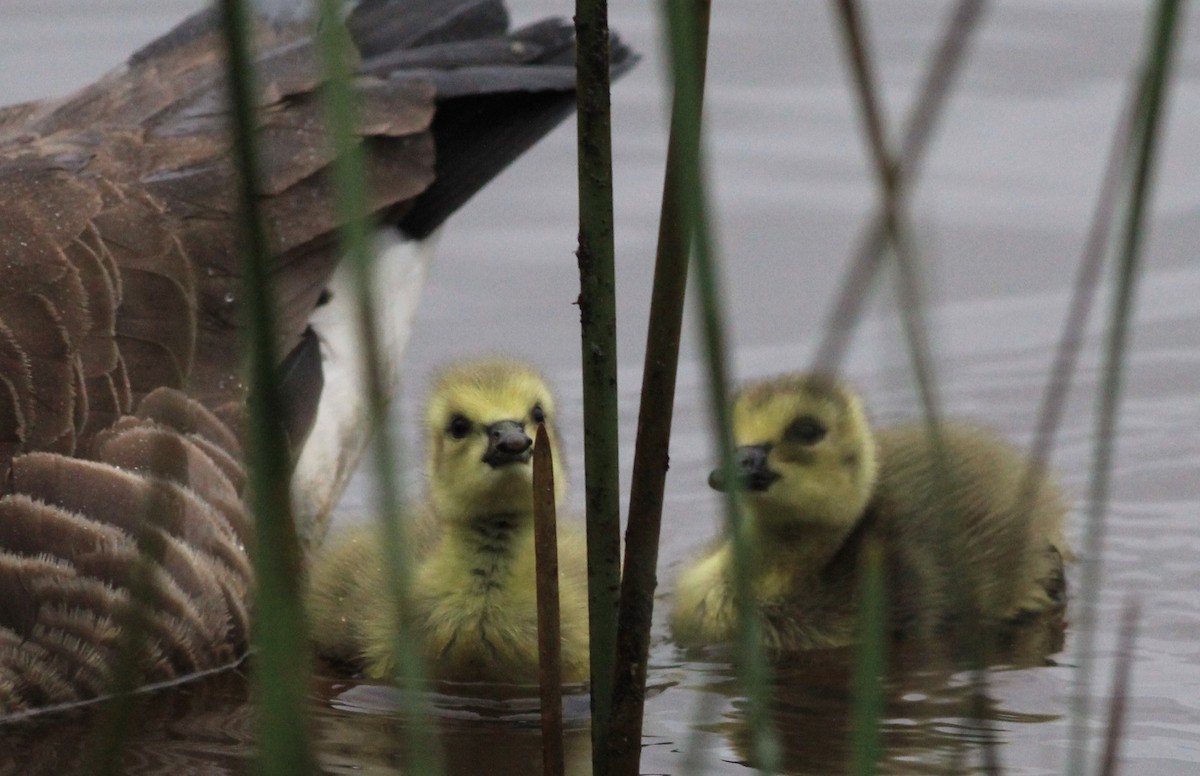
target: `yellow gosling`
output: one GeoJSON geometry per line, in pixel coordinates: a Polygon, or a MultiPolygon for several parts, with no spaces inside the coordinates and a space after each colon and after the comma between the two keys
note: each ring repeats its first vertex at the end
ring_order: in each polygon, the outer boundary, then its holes
{"type": "MultiPolygon", "coordinates": [[[[1063,605],[1065,598],[1062,525],[1067,508],[1055,485],[1046,478],[1030,503],[1017,504],[1028,463],[1014,448],[986,430],[948,423],[939,430],[946,454],[944,476],[938,475],[934,448],[923,424],[872,431],[860,398],[844,383],[830,376],[797,374],[781,376],[750,385],[738,394],[732,411],[737,463],[752,546],[751,581],[754,601],[768,648],[785,651],[841,646],[855,638],[856,580],[862,543],[871,534],[884,549],[891,629],[898,634],[926,638],[953,621],[964,605],[983,626],[996,626],[1063,605]]],[[[686,646],[732,641],[736,626],[730,541],[724,538],[688,566],[677,580],[671,623],[675,639],[686,646]]],[[[720,471],[710,475],[710,486],[725,489],[720,471]]]]}
{"type": "MultiPolygon", "coordinates": [[[[536,682],[538,659],[532,507],[532,438],[537,422],[545,422],[553,447],[558,450],[553,399],[542,378],[528,366],[514,361],[487,359],[450,367],[437,379],[426,409],[427,494],[410,538],[414,570],[412,598],[404,608],[404,625],[418,642],[432,677],[457,681],[536,682]]],[[[384,590],[382,556],[375,527],[368,525],[336,535],[314,562],[307,601],[316,647],[324,657],[359,669],[372,679],[389,679],[395,674],[391,645],[395,607],[384,590]]],[[[563,680],[570,684],[588,678],[586,554],[582,538],[570,523],[559,522],[559,553],[563,680]]],[[[562,502],[567,479],[555,454],[555,479],[558,502],[562,502]]]]}

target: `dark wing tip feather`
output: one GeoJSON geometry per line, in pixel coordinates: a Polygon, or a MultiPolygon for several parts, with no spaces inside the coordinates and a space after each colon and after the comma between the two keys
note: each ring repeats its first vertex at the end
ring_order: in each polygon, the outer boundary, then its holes
{"type": "Polygon", "coordinates": [[[509,20],[508,13],[501,0],[415,0],[405,4],[403,10],[398,9],[395,0],[364,0],[356,6],[347,19],[347,26],[362,56],[366,59],[400,49],[460,41],[467,41],[503,35],[508,30],[509,20]]]}
{"type": "MultiPolygon", "coordinates": [[[[412,66],[425,57],[421,65],[390,74],[392,78],[419,79],[433,83],[437,94],[437,108],[432,127],[436,152],[435,179],[398,222],[403,233],[420,239],[430,234],[486,184],[569,115],[575,103],[575,38],[573,25],[562,19],[547,19],[528,25],[484,47],[472,47],[468,53],[454,46],[435,46],[402,52],[412,66]],[[490,62],[479,59],[485,52],[494,56],[490,62]]],[[[610,38],[610,65],[613,79],[628,71],[639,59],[615,34],[610,38]]]]}

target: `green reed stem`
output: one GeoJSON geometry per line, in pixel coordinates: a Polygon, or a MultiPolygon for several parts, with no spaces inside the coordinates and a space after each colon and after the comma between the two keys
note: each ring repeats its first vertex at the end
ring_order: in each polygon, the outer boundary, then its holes
{"type": "Polygon", "coordinates": [[[1145,220],[1156,155],[1159,120],[1172,65],[1179,5],[1179,0],[1160,0],[1147,44],[1142,75],[1144,85],[1130,149],[1132,176],[1124,218],[1105,355],[1105,370],[1097,412],[1092,471],[1090,480],[1084,551],[1081,562],[1079,605],[1077,609],[1077,668],[1071,706],[1071,740],[1067,774],[1082,776],[1085,770],[1096,619],[1101,579],[1101,558],[1104,547],[1111,466],[1115,453],[1117,424],[1128,335],[1137,282],[1145,220]]]}
{"type": "MultiPolygon", "coordinates": [[[[930,60],[915,104],[910,112],[898,162],[892,172],[898,186],[903,187],[909,179],[915,179],[954,79],[960,69],[973,34],[986,7],[986,0],[960,0],[948,22],[940,44],[930,60]]],[[[861,315],[880,264],[888,232],[887,214],[882,207],[861,234],[851,263],[839,287],[841,291],[825,325],[823,338],[813,362],[813,371],[835,372],[861,315]]]]}
{"type": "Polygon", "coordinates": [[[581,322],[588,571],[593,768],[597,776],[608,774],[608,733],[613,683],[620,574],[620,542],[615,273],[612,186],[609,35],[606,0],[577,0],[575,14],[578,120],[579,242],[577,253],[581,290],[578,302],[581,322]]]}
{"type": "Polygon", "coordinates": [[[736,642],[739,675],[747,698],[747,724],[751,732],[753,760],[758,770],[769,773],[778,771],[781,752],[769,712],[768,664],[762,642],[761,629],[754,606],[750,580],[751,554],[749,527],[742,511],[735,464],[729,401],[729,383],[722,306],[716,268],[715,247],[707,218],[708,206],[703,171],[703,144],[700,130],[702,40],[693,3],[683,0],[663,0],[663,15],[667,22],[668,44],[677,111],[675,115],[682,127],[696,128],[681,134],[679,147],[681,233],[694,235],[693,259],[700,304],[699,312],[709,378],[709,399],[724,481],[732,485],[726,493],[726,520],[733,550],[734,596],[738,622],[736,642]]]}
{"type": "Polygon", "coordinates": [[[392,649],[396,667],[395,681],[405,690],[398,695],[407,722],[403,727],[411,771],[435,776],[445,769],[433,730],[429,706],[420,690],[425,671],[414,640],[404,631],[404,604],[410,599],[411,576],[399,477],[399,461],[388,420],[391,389],[383,373],[371,249],[368,237],[370,220],[364,153],[358,131],[358,114],[351,86],[353,56],[340,16],[341,3],[336,0],[318,0],[319,20],[317,36],[327,81],[323,92],[327,122],[336,154],[333,169],[341,244],[354,273],[358,338],[362,345],[363,360],[361,366],[371,427],[376,509],[383,551],[385,580],[395,609],[392,649]]]}
{"type": "MultiPolygon", "coordinates": [[[[953,471],[941,430],[940,404],[937,397],[932,352],[924,319],[917,259],[914,242],[904,210],[904,180],[900,173],[901,165],[889,148],[866,36],[856,0],[837,0],[847,52],[857,90],[868,147],[881,191],[882,236],[896,254],[899,306],[933,457],[933,472],[941,504],[939,511],[945,539],[938,548],[940,558],[956,579],[967,578],[957,536],[949,527],[959,522],[948,494],[955,492],[953,471]]],[[[983,633],[965,589],[954,587],[951,592],[953,611],[961,625],[960,650],[972,669],[971,713],[981,736],[985,773],[1000,773],[998,749],[985,713],[987,680],[983,633]]],[[[869,705],[855,713],[860,723],[856,735],[866,735],[862,728],[870,712],[869,695],[860,695],[858,702],[869,705]]],[[[859,648],[859,661],[869,661],[879,645],[862,643],[859,648]]],[[[860,675],[867,675],[867,667],[859,667],[860,675]]]]}
{"type": "MultiPolygon", "coordinates": [[[[684,229],[683,174],[679,158],[683,146],[697,147],[700,134],[699,105],[697,122],[682,122],[679,89],[674,94],[652,291],[631,486],[617,636],[617,664],[623,668],[615,676],[610,739],[614,775],[637,776],[639,769],[648,655],[653,612],[665,480],[669,464],[669,450],[682,323],[692,233],[684,229]]],[[[698,97],[702,102],[711,2],[707,0],[698,0],[693,5],[698,43],[698,97]]]]}
{"type": "Polygon", "coordinates": [[[137,536],[138,557],[130,575],[128,605],[122,614],[119,649],[114,663],[112,685],[113,698],[105,705],[93,735],[92,771],[99,776],[115,776],[124,772],[121,757],[125,743],[136,720],[137,697],[135,693],[142,681],[142,662],[147,656],[145,639],[157,591],[154,573],[161,562],[166,545],[164,533],[160,527],[161,517],[171,507],[162,496],[161,488],[151,487],[149,498],[139,507],[142,514],[142,527],[137,536]]]}
{"type": "Polygon", "coordinates": [[[1067,314],[1054,356],[1051,372],[1039,411],[1034,439],[1031,445],[1030,464],[1024,474],[1017,502],[1018,512],[1024,512],[1032,507],[1046,475],[1045,465],[1053,449],[1084,338],[1085,327],[1101,278],[1101,272],[1108,249],[1114,215],[1123,187],[1128,151],[1139,106],[1144,98],[1144,82],[1136,80],[1116,128],[1103,175],[1100,192],[1081,254],[1079,268],[1073,283],[1067,314]]]}
{"type": "Polygon", "coordinates": [[[258,772],[291,776],[315,772],[315,761],[309,742],[306,708],[311,666],[305,622],[300,597],[300,552],[289,501],[290,455],[280,419],[285,413],[279,384],[274,299],[270,281],[268,242],[260,208],[259,169],[255,136],[256,89],[249,47],[249,19],[241,0],[223,0],[220,4],[227,49],[234,147],[238,171],[239,210],[243,241],[243,342],[249,357],[249,414],[248,457],[250,503],[255,517],[255,539],[252,555],[257,579],[253,638],[258,652],[252,676],[259,715],[258,772]]]}
{"type": "Polygon", "coordinates": [[[858,614],[859,646],[855,669],[851,772],[857,776],[870,776],[877,772],[881,751],[880,720],[883,713],[883,678],[886,670],[885,657],[886,590],[884,578],[883,549],[878,538],[869,538],[864,542],[859,571],[859,588],[860,606],[858,614]]]}
{"type": "Polygon", "coordinates": [[[533,476],[537,620],[543,776],[562,776],[564,769],[561,647],[559,584],[559,564],[557,550],[555,488],[553,466],[553,453],[544,424],[538,424],[532,462],[533,476]]]}

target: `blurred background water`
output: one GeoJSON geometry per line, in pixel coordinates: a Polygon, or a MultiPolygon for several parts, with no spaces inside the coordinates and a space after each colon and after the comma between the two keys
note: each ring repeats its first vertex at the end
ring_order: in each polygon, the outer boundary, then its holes
{"type": "MultiPolygon", "coordinates": [[[[1028,443],[1111,135],[1144,33],[1146,3],[1130,0],[1003,0],[988,14],[930,153],[911,207],[926,267],[940,391],[949,414],[988,424],[1019,443],[1028,443]]],[[[1200,142],[1200,10],[1190,4],[1170,99],[1122,411],[1101,596],[1097,695],[1107,695],[1120,605],[1134,595],[1141,605],[1123,773],[1192,774],[1200,761],[1200,142]]],[[[833,21],[827,3],[748,0],[714,4],[705,124],[735,375],[742,379],[802,368],[809,362],[851,248],[876,196],[833,21]]],[[[542,142],[456,216],[445,229],[406,362],[408,381],[397,413],[411,489],[420,489],[417,415],[429,372],[443,362],[482,352],[511,352],[534,360],[558,386],[569,468],[582,478],[577,292],[574,127],[570,122],[542,142]]],[[[704,484],[711,457],[703,380],[689,334],[681,367],[660,566],[660,604],[652,647],[643,772],[736,774],[746,770],[742,708],[728,663],[682,655],[667,640],[662,605],[683,562],[717,534],[719,504],[704,484]]],[[[613,89],[623,488],[628,485],[663,166],[667,104],[656,5],[642,0],[611,0],[611,26],[645,56],[640,66],[613,89]]],[[[90,81],[198,6],[197,0],[0,0],[0,102],[63,94],[90,81]]],[[[244,772],[254,747],[244,679],[237,673],[154,696],[125,763],[130,773],[244,772]]],[[[989,712],[1003,742],[999,755],[1010,774],[1060,773],[1066,749],[1074,633],[1068,623],[1065,648],[1058,652],[1054,633],[1034,633],[1007,653],[993,677],[989,712]]],[[[960,719],[966,678],[918,655],[890,682],[885,731],[888,773],[931,773],[965,758],[978,733],[960,719]]],[[[846,655],[834,651],[781,668],[775,686],[788,773],[835,773],[845,761],[846,655]]],[[[432,697],[453,764],[463,773],[531,773],[539,767],[537,724],[530,702],[518,696],[466,701],[472,687],[432,697]]],[[[316,694],[322,758],[329,772],[393,773],[400,756],[389,690],[328,678],[316,694]]],[[[866,8],[895,135],[950,2],[894,0],[866,8]]],[[[911,418],[918,413],[887,282],[849,353],[848,371],[863,389],[877,422],[911,418]]],[[[1070,528],[1080,544],[1107,294],[1101,291],[1053,463],[1076,504],[1070,528]]],[[[0,773],[81,771],[87,717],[0,728],[0,773]]],[[[568,698],[568,759],[578,767],[587,763],[586,698],[568,698]]],[[[572,13],[570,4],[548,0],[509,0],[516,22],[572,13]]],[[[345,498],[347,514],[363,512],[370,484],[358,479],[345,498]]]]}

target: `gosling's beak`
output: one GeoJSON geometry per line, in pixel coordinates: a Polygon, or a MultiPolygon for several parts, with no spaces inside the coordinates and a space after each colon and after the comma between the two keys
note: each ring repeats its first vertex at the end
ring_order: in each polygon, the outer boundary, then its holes
{"type": "Polygon", "coordinates": [[[495,468],[514,463],[528,463],[532,453],[532,439],[524,433],[523,424],[512,420],[503,420],[488,426],[488,446],[482,461],[495,468]]]}
{"type": "MultiPolygon", "coordinates": [[[[775,480],[780,478],[780,474],[770,469],[768,462],[769,445],[749,445],[737,448],[734,453],[735,467],[740,478],[742,488],[748,491],[766,491],[775,480]]],[[[708,483],[714,490],[727,491],[727,486],[722,469],[718,468],[710,473],[708,483]]]]}

